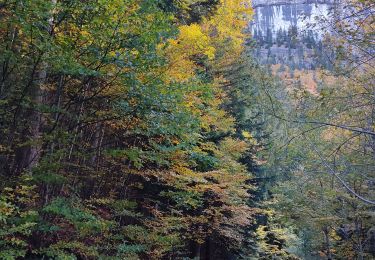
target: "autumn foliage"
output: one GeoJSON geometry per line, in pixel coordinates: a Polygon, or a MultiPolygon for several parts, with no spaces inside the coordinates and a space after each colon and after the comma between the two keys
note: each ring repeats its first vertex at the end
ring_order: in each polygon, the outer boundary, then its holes
{"type": "Polygon", "coordinates": [[[244,229],[252,224],[254,209],[248,206],[251,174],[240,160],[252,145],[250,136],[236,136],[236,118],[222,107],[228,99],[220,84],[224,79],[219,70],[227,61],[227,56],[235,57],[241,54],[244,40],[244,28],[253,10],[239,1],[211,1],[203,5],[202,1],[143,1],[139,0],[75,1],[34,0],[30,1],[6,1],[0,4],[0,59],[1,63],[0,114],[0,176],[1,180],[0,215],[0,258],[8,259],[23,258],[88,259],[152,259],[190,257],[202,255],[238,254],[245,239],[244,229]]]}

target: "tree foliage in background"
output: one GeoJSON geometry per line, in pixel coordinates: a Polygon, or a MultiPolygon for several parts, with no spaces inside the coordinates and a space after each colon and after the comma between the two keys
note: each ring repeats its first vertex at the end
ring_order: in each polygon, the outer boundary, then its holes
{"type": "Polygon", "coordinates": [[[374,83],[373,36],[374,6],[372,1],[348,1],[349,5],[345,8],[339,4],[332,12],[333,22],[324,21],[324,26],[331,29],[324,40],[324,52],[328,52],[327,56],[332,57],[330,71],[317,69],[317,91],[313,92],[300,83],[283,90],[287,97],[280,99],[277,92],[270,92],[270,101],[275,108],[272,113],[279,128],[272,133],[272,146],[267,172],[278,179],[278,183],[270,190],[271,199],[263,205],[271,210],[271,225],[276,230],[280,227],[288,227],[295,236],[290,236],[286,249],[305,259],[315,258],[334,259],[372,259],[374,255],[374,206],[375,202],[374,185],[374,138],[375,134],[374,121],[374,83]]]}

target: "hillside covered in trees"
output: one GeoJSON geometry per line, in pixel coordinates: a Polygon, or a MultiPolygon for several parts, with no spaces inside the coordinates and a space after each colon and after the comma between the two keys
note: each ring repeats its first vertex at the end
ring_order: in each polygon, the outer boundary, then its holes
{"type": "Polygon", "coordinates": [[[250,2],[239,0],[0,0],[0,259],[270,259],[373,259],[375,255],[375,126],[374,34],[375,8],[373,0],[351,0],[336,3],[333,20],[316,20],[331,32],[319,41],[319,57],[313,66],[291,66],[278,60],[259,62],[256,57],[260,47],[267,45],[294,49],[302,43],[312,49],[318,46],[309,33],[277,31],[278,37],[263,37],[249,31],[249,23],[255,14],[250,2]]]}

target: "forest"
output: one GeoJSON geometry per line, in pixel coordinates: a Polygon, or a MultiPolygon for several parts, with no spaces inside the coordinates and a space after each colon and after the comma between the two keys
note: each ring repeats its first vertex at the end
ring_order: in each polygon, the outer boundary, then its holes
{"type": "Polygon", "coordinates": [[[306,259],[375,259],[375,4],[373,0],[341,0],[332,5],[331,19],[316,19],[316,23],[303,32],[294,27],[276,34],[252,32],[249,24],[255,14],[251,1],[237,0],[0,0],[0,259],[112,259],[169,260],[306,259]],[[271,48],[288,49],[285,60],[271,55],[271,48]],[[326,29],[322,39],[316,41],[310,33],[318,28],[326,29]],[[295,51],[304,63],[295,64],[292,56],[295,51]],[[262,47],[267,56],[259,63],[262,47]]]}

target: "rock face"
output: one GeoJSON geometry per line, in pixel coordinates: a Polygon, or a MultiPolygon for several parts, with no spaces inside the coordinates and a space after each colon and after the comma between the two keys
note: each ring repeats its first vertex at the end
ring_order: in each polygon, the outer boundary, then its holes
{"type": "MultiPolygon", "coordinates": [[[[278,1],[274,0],[272,1],[258,0],[254,2],[255,14],[253,22],[251,23],[251,27],[254,34],[256,33],[265,37],[270,37],[266,34],[272,33],[272,38],[275,39],[278,31],[282,30],[287,32],[292,26],[296,27],[298,31],[302,31],[306,30],[309,24],[314,24],[319,19],[328,17],[332,4],[333,0],[308,1],[304,0],[286,1],[278,1]],[[267,4],[263,3],[267,2],[267,4]]],[[[315,30],[315,38],[320,36],[322,32],[315,30]]]]}
{"type": "Polygon", "coordinates": [[[281,5],[300,4],[333,4],[337,1],[335,0],[252,0],[252,3],[253,7],[264,6],[277,5],[281,5]]]}
{"type": "Polygon", "coordinates": [[[334,6],[340,0],[254,0],[252,2],[255,12],[254,17],[250,24],[250,27],[254,38],[258,44],[256,51],[256,56],[262,63],[271,64],[284,64],[293,69],[313,69],[318,66],[326,66],[327,60],[323,52],[323,48],[322,39],[325,32],[321,28],[323,26],[311,27],[320,20],[329,20],[334,6]]]}

